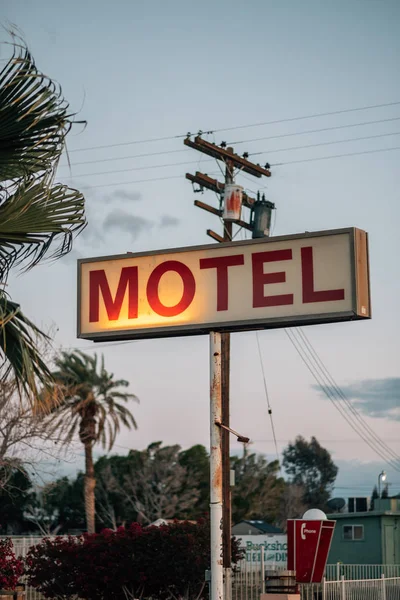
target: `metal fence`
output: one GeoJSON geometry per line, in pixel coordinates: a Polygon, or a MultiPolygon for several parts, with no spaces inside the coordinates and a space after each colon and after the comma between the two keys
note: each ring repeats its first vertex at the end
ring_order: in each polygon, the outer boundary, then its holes
{"type": "MultiPolygon", "coordinates": [[[[400,600],[400,564],[392,565],[372,564],[374,565],[347,564],[337,563],[326,566],[324,583],[301,586],[301,600],[400,600]]],[[[256,562],[244,561],[239,562],[232,577],[232,600],[259,600],[260,594],[265,591],[265,570],[272,567],[264,564],[263,560],[256,562]]],[[[24,537],[12,536],[14,549],[17,555],[25,557],[30,547],[39,543],[44,538],[40,537],[24,537]]],[[[33,588],[28,587],[26,591],[26,600],[44,600],[43,596],[33,588]]]]}
{"type": "MultiPolygon", "coordinates": [[[[327,566],[325,576],[325,593],[323,584],[305,584],[300,586],[301,600],[400,600],[400,564],[394,565],[347,565],[340,563],[327,566]],[[375,595],[382,591],[384,583],[386,596],[375,595]],[[366,595],[364,590],[368,589],[369,583],[374,592],[370,592],[366,595]],[[339,595],[343,589],[348,591],[348,596],[339,595]]],[[[232,600],[259,600],[260,594],[265,592],[265,569],[271,569],[260,562],[251,562],[243,560],[237,566],[233,575],[232,600]]]]}
{"type": "Polygon", "coordinates": [[[383,576],[379,579],[347,580],[343,577],[340,581],[325,581],[322,585],[322,595],[320,595],[321,600],[400,600],[400,577],[388,578],[383,576]]]}
{"type": "Polygon", "coordinates": [[[334,564],[328,564],[325,572],[325,576],[328,581],[345,579],[347,580],[364,579],[380,579],[383,575],[387,578],[393,578],[400,577],[400,564],[389,565],[381,564],[368,564],[364,565],[360,564],[349,564],[338,563],[334,564]]]}

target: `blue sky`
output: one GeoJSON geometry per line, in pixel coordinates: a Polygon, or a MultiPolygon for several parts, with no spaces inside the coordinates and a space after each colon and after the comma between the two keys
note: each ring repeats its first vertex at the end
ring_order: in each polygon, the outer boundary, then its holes
{"type": "MultiPolygon", "coordinates": [[[[193,207],[194,193],[183,175],[188,171],[216,172],[216,166],[182,145],[182,138],[149,143],[130,143],[154,138],[180,136],[189,131],[221,130],[207,138],[214,142],[232,141],[238,152],[263,152],[256,159],[276,164],[268,181],[240,180],[250,193],[262,189],[277,206],[274,235],[358,225],[370,233],[372,321],[309,327],[306,332],[327,367],[372,428],[395,452],[400,454],[399,381],[399,221],[398,150],[304,162],[295,161],[399,147],[400,104],[321,117],[284,121],[291,118],[400,101],[398,66],[400,51],[400,5],[396,0],[282,1],[141,1],[70,0],[68,5],[57,0],[2,0],[1,23],[16,25],[25,37],[40,69],[60,83],[73,111],[89,123],[84,130],[77,126],[67,140],[72,168],[61,165],[58,178],[85,191],[90,225],[77,241],[73,255],[11,280],[10,290],[31,317],[44,327],[57,324],[57,346],[95,350],[91,343],[76,339],[76,257],[207,243],[206,228],[221,228],[216,218],[193,207]],[[227,129],[275,120],[277,124],[227,129]],[[293,146],[313,146],[293,151],[293,146]],[[169,152],[145,157],[135,155],[169,152]]],[[[155,440],[187,446],[198,442],[208,445],[208,339],[200,338],[146,341],[102,347],[109,369],[128,380],[142,403],[133,407],[140,427],[136,433],[121,432],[116,451],[143,447],[155,440]]],[[[361,441],[331,404],[315,387],[315,383],[283,331],[260,332],[260,342],[280,450],[298,434],[317,437],[339,463],[338,494],[368,493],[385,467],[394,492],[400,493],[400,476],[361,441]]],[[[254,440],[252,450],[275,455],[254,332],[232,336],[232,426],[254,440]]],[[[0,59],[7,57],[7,48],[2,45],[0,59]]],[[[211,192],[200,199],[214,202],[211,192]]],[[[233,439],[232,450],[241,451],[233,439]]]]}

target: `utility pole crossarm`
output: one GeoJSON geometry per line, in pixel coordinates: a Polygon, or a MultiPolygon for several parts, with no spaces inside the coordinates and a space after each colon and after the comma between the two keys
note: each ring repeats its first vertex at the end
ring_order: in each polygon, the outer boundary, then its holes
{"type": "MultiPolygon", "coordinates": [[[[210,177],[206,174],[196,172],[195,176],[189,173],[186,173],[186,178],[190,181],[199,185],[200,187],[205,188],[220,194],[223,194],[225,188],[225,184],[220,182],[217,180],[210,177]]],[[[250,197],[243,191],[242,201],[243,205],[248,208],[252,208],[255,202],[255,199],[250,197]]]]}
{"type": "Polygon", "coordinates": [[[207,232],[207,235],[216,241],[222,243],[225,241],[224,238],[217,233],[210,229],[207,229],[206,234],[207,232]]]}
{"type": "Polygon", "coordinates": [[[207,204],[197,200],[194,200],[194,205],[213,214],[217,216],[222,217],[223,211],[219,209],[213,207],[207,204]]]}
{"type": "Polygon", "coordinates": [[[255,164],[236,154],[209,142],[203,139],[199,136],[196,136],[193,142],[189,137],[184,140],[184,144],[207,155],[219,160],[226,162],[231,162],[236,167],[242,171],[259,178],[263,176],[270,177],[271,173],[269,169],[255,164]]]}
{"type": "Polygon", "coordinates": [[[242,228],[244,228],[250,231],[254,230],[253,229],[252,225],[240,219],[236,219],[238,220],[232,220],[233,223],[242,228]]]}

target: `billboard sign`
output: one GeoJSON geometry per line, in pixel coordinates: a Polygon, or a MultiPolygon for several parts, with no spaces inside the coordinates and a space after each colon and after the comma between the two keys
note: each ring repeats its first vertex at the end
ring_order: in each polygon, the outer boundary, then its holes
{"type": "Polygon", "coordinates": [[[359,229],[351,228],[221,244],[78,260],[78,337],[96,341],[107,340],[166,337],[207,333],[211,331],[238,331],[369,318],[371,314],[369,288],[367,234],[359,229]]]}
{"type": "Polygon", "coordinates": [[[320,583],[323,577],[336,522],[328,520],[287,520],[288,532],[288,561],[287,563],[288,569],[296,571],[296,581],[299,583],[320,583]]]}
{"type": "Polygon", "coordinates": [[[239,547],[245,551],[243,557],[247,563],[252,564],[261,563],[261,554],[263,553],[263,558],[265,566],[270,567],[280,567],[285,568],[287,563],[287,538],[286,534],[262,534],[258,535],[240,535],[234,536],[239,542],[239,547]]]}

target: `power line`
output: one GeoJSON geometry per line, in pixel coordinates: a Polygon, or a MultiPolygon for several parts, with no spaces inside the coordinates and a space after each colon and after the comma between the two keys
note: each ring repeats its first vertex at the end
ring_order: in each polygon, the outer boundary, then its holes
{"type": "MultiPolygon", "coordinates": [[[[272,167],[283,166],[305,162],[309,162],[354,156],[361,155],[399,150],[400,146],[399,147],[395,147],[348,153],[344,154],[331,155],[322,157],[317,157],[271,164],[272,167]]],[[[122,185],[128,185],[142,183],[147,183],[172,179],[181,179],[183,175],[175,175],[173,176],[169,176],[147,179],[115,182],[107,184],[102,184],[90,185],[91,188],[97,188],[112,187],[122,185]]],[[[214,175],[215,173],[208,173],[214,175]]]]}
{"type": "Polygon", "coordinates": [[[303,135],[344,129],[375,124],[379,124],[383,123],[396,121],[400,120],[400,117],[394,117],[390,118],[368,121],[344,125],[326,127],[317,129],[303,130],[298,132],[288,133],[250,139],[246,140],[232,141],[226,143],[233,144],[237,144],[248,143],[258,141],[264,141],[272,139],[279,139],[287,137],[293,137],[299,135],[303,135]]]}
{"type": "Polygon", "coordinates": [[[365,436],[364,432],[361,432],[351,419],[349,420],[347,413],[341,404],[337,402],[334,394],[330,391],[329,387],[321,376],[313,363],[310,359],[295,336],[294,331],[289,333],[286,329],[285,331],[300,357],[317,382],[321,389],[352,428],[381,458],[390,463],[395,470],[399,470],[397,464],[395,463],[384,454],[382,448],[376,445],[374,441],[369,440],[368,436],[365,436]]]}
{"type": "MultiPolygon", "coordinates": [[[[256,141],[264,141],[274,139],[278,139],[295,136],[322,132],[356,127],[395,121],[400,120],[400,117],[393,117],[395,118],[382,119],[344,125],[323,128],[276,135],[250,139],[251,140],[243,140],[228,142],[230,144],[237,144],[248,143],[256,141]]],[[[168,150],[149,153],[144,153],[120,157],[111,157],[107,158],[76,162],[59,166],[63,168],[80,165],[91,164],[115,161],[163,155],[188,152],[187,148],[177,150],[168,150]]]]}
{"type": "MultiPolygon", "coordinates": [[[[374,485],[374,484],[370,485],[362,485],[346,486],[342,486],[334,485],[334,489],[337,490],[356,490],[360,491],[369,490],[373,489],[374,485]]],[[[391,483],[390,485],[396,486],[400,486],[400,483],[395,482],[397,483],[391,483]]]]}
{"type": "Polygon", "coordinates": [[[400,100],[395,102],[353,108],[321,113],[316,113],[308,115],[282,119],[269,121],[238,126],[234,126],[229,128],[218,129],[214,129],[212,133],[242,129],[282,123],[321,117],[330,116],[366,110],[377,108],[381,108],[398,105],[400,104],[400,100]]]}
{"type": "Polygon", "coordinates": [[[59,168],[64,168],[72,166],[91,164],[107,162],[125,160],[146,157],[177,153],[189,152],[189,150],[185,148],[186,149],[173,150],[161,151],[150,153],[145,153],[128,156],[120,157],[112,157],[108,158],[85,161],[71,163],[71,165],[67,164],[63,165],[59,165],[59,168]]]}
{"type": "Polygon", "coordinates": [[[297,332],[300,338],[304,342],[309,354],[327,382],[329,387],[332,388],[339,398],[344,401],[350,411],[357,422],[357,423],[364,431],[367,436],[371,436],[376,444],[390,455],[396,462],[400,462],[400,457],[381,439],[365,421],[351,403],[346,397],[335,381],[325,365],[316,352],[314,348],[304,332],[300,328],[297,332]]]}
{"type": "MultiPolygon", "coordinates": [[[[106,171],[73,175],[67,178],[74,179],[80,177],[84,177],[104,175],[119,173],[135,171],[156,169],[172,167],[177,166],[190,165],[197,164],[199,161],[185,161],[183,162],[173,163],[145,166],[116,170],[106,171]]],[[[211,159],[207,159],[202,162],[215,162],[211,159]]]]}
{"type": "Polygon", "coordinates": [[[165,180],[174,179],[182,179],[182,175],[176,175],[172,176],[169,176],[154,178],[138,180],[122,182],[117,182],[106,184],[94,185],[90,185],[91,188],[97,188],[112,187],[120,185],[127,185],[141,183],[146,183],[165,180]]]}
{"type": "Polygon", "coordinates": [[[94,343],[93,342],[91,346],[80,346],[68,347],[60,346],[59,349],[60,351],[73,350],[89,350],[94,349],[111,347],[128,344],[135,343],[136,343],[136,340],[129,340],[127,341],[112,342],[98,343],[94,343]]]}
{"type": "MultiPolygon", "coordinates": [[[[360,111],[393,106],[400,104],[400,100],[395,102],[385,103],[332,111],[299,116],[262,122],[236,126],[221,128],[203,132],[199,131],[198,134],[211,134],[219,132],[250,128],[295,121],[336,115],[360,111]]],[[[157,142],[184,138],[191,134],[190,133],[154,138],[150,138],[117,143],[81,148],[69,150],[69,153],[86,151],[131,145],[157,142]]]]}
{"type": "MultiPolygon", "coordinates": [[[[322,142],[306,145],[275,149],[271,149],[266,151],[257,152],[249,154],[249,156],[259,155],[268,153],[271,154],[281,152],[310,148],[337,144],[363,140],[374,139],[396,135],[400,135],[400,132],[390,132],[390,133],[371,135],[373,136],[366,136],[326,142],[322,142]]],[[[156,169],[197,164],[197,161],[185,161],[181,162],[136,167],[107,171],[86,173],[68,176],[67,179],[74,179],[82,177],[90,177],[136,171],[156,169]]],[[[205,159],[202,164],[207,163],[214,162],[212,159],[205,159]]],[[[279,163],[283,165],[288,163],[279,163]]]]}
{"type": "Polygon", "coordinates": [[[296,164],[308,162],[312,162],[331,159],[347,157],[370,154],[375,153],[392,151],[396,150],[400,150],[400,146],[396,147],[371,150],[356,152],[342,154],[332,155],[321,157],[316,157],[307,159],[303,159],[279,163],[271,164],[272,167],[280,166],[284,166],[292,164],[296,164]]]}
{"type": "Polygon", "coordinates": [[[279,465],[280,467],[280,461],[279,454],[276,437],[275,429],[273,419],[272,412],[266,379],[260,344],[259,339],[259,334],[256,330],[256,337],[259,357],[261,368],[263,379],[264,387],[268,408],[268,413],[270,418],[271,426],[276,454],[279,465]]]}
{"type": "Polygon", "coordinates": [[[117,143],[101,145],[76,149],[68,150],[69,153],[75,152],[79,152],[95,150],[109,148],[118,147],[137,144],[151,143],[170,140],[183,138],[187,136],[187,134],[178,135],[168,136],[156,138],[151,138],[117,143]]]}
{"type": "Polygon", "coordinates": [[[315,350],[306,334],[300,329],[298,329],[298,334],[303,340],[310,353],[314,358],[316,363],[320,366],[321,371],[338,395],[345,403],[356,419],[365,431],[373,437],[396,461],[400,461],[400,456],[391,449],[374,431],[364,420],[359,413],[346,396],[333,377],[324,363],[315,350]]]}
{"type": "Polygon", "coordinates": [[[382,445],[378,445],[374,440],[370,440],[368,436],[362,431],[358,427],[353,421],[352,417],[349,417],[342,405],[338,402],[334,395],[326,384],[323,377],[319,374],[318,369],[302,347],[302,345],[295,336],[295,332],[289,332],[286,328],[285,332],[301,359],[316,381],[321,389],[350,426],[367,444],[368,446],[395,470],[400,472],[400,466],[397,461],[387,457],[382,448],[386,445],[382,440],[382,445]]]}
{"type": "Polygon", "coordinates": [[[249,153],[249,156],[252,156],[270,153],[271,154],[279,152],[289,151],[324,146],[350,142],[366,140],[392,136],[400,135],[400,132],[391,132],[389,133],[379,134],[367,136],[357,137],[333,141],[315,143],[301,146],[295,146],[284,148],[279,149],[275,149],[253,153],[249,153]]]}
{"type": "MultiPolygon", "coordinates": [[[[319,441],[326,443],[337,443],[341,444],[354,443],[364,443],[364,440],[360,439],[354,439],[322,439],[319,441]]],[[[252,443],[273,443],[273,440],[269,439],[252,439],[252,443]]],[[[385,441],[395,443],[400,443],[400,439],[396,438],[389,438],[385,441]]],[[[288,443],[290,439],[278,439],[277,442],[280,443],[288,443]]]]}
{"type": "MultiPolygon", "coordinates": [[[[139,180],[129,181],[125,182],[123,181],[106,184],[90,185],[91,188],[99,188],[116,186],[121,185],[125,185],[141,183],[145,183],[165,180],[174,179],[182,179],[182,175],[172,175],[174,176],[169,176],[154,178],[139,180]]],[[[217,175],[217,172],[210,172],[209,175],[217,175]]]]}

